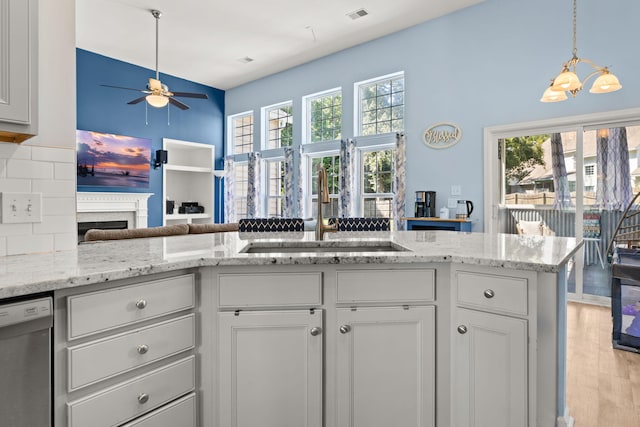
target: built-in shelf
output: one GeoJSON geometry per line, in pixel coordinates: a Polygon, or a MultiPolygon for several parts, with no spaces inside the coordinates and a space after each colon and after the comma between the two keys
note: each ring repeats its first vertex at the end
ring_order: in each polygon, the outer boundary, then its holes
{"type": "Polygon", "coordinates": [[[214,145],[169,139],[164,138],[163,143],[163,149],[167,151],[167,163],[163,165],[163,200],[174,200],[175,208],[174,213],[167,213],[163,208],[163,224],[168,225],[180,223],[208,223],[213,222],[214,212],[214,153],[215,149],[214,145]],[[188,214],[181,214],[177,211],[183,202],[196,202],[204,208],[204,213],[188,214]]]}

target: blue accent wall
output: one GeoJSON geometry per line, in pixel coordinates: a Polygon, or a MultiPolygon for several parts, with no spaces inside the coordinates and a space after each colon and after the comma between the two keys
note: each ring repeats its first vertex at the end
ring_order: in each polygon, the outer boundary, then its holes
{"type": "MultiPolygon", "coordinates": [[[[100,86],[104,84],[139,89],[144,89],[150,77],[155,77],[155,71],[110,58],[77,48],[76,53],[77,79],[77,129],[152,139],[152,161],[156,150],[162,149],[162,138],[168,138],[215,145],[216,161],[216,168],[221,169],[224,155],[224,105],[225,91],[161,73],[159,79],[173,91],[204,93],[208,95],[209,99],[179,98],[191,108],[185,111],[171,106],[168,125],[167,108],[147,108],[148,118],[145,122],[145,101],[135,105],[127,105],[127,102],[144,95],[138,92],[100,86]]],[[[164,205],[162,191],[162,168],[154,169],[151,164],[149,189],[137,189],[118,187],[79,186],[77,191],[146,192],[155,193],[149,200],[148,208],[149,212],[148,226],[162,226],[162,211],[164,205]]],[[[216,193],[216,204],[219,197],[216,193]]]]}

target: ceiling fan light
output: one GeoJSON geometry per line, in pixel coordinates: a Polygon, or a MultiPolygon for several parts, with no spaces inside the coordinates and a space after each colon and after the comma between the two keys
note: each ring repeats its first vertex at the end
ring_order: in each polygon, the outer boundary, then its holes
{"type": "Polygon", "coordinates": [[[157,108],[161,108],[166,106],[169,102],[169,98],[165,97],[166,96],[158,95],[151,94],[147,96],[146,95],[146,100],[150,106],[157,108]]]}
{"type": "Polygon", "coordinates": [[[606,93],[613,92],[618,90],[622,87],[618,80],[616,76],[612,74],[605,70],[594,82],[589,92],[592,93],[606,93]]]}
{"type": "Polygon", "coordinates": [[[548,87],[543,94],[543,95],[540,100],[542,102],[558,102],[563,101],[567,99],[567,94],[563,91],[555,91],[550,87],[548,87]]]}
{"type": "Polygon", "coordinates": [[[576,90],[581,88],[581,83],[577,75],[573,72],[566,69],[558,75],[554,80],[550,88],[554,91],[569,91],[576,90]]]}

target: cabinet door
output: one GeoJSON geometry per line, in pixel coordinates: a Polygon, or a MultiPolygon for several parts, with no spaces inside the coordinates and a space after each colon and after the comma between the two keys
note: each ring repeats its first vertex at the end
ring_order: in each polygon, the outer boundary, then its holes
{"type": "Polygon", "coordinates": [[[455,426],[460,427],[474,426],[479,427],[527,427],[527,324],[526,320],[458,308],[456,312],[456,320],[453,341],[454,362],[453,367],[454,385],[452,407],[455,426]]]}
{"type": "Polygon", "coordinates": [[[286,311],[227,313],[219,313],[220,340],[219,344],[220,352],[219,363],[220,425],[231,427],[322,427],[322,360],[323,338],[322,331],[323,319],[322,310],[292,310],[286,311]]]}
{"type": "Polygon", "coordinates": [[[337,335],[337,427],[387,427],[391,426],[414,427],[434,426],[435,348],[435,307],[412,307],[407,310],[398,308],[377,308],[337,309],[337,324],[331,333],[337,335]]]}

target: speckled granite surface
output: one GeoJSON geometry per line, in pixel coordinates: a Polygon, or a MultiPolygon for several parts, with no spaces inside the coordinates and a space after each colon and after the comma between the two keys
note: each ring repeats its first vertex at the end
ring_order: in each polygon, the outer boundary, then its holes
{"type": "Polygon", "coordinates": [[[407,263],[440,262],[462,263],[546,272],[556,272],[575,252],[581,244],[572,238],[507,235],[503,234],[463,233],[448,231],[404,231],[400,232],[350,232],[328,233],[321,252],[300,252],[288,248],[286,252],[258,253],[242,253],[247,244],[270,244],[287,246],[290,241],[314,246],[314,232],[240,234],[233,232],[86,243],[72,251],[40,254],[0,257],[0,298],[29,294],[180,269],[204,266],[236,266],[249,265],[407,263]],[[379,241],[390,241],[409,250],[404,251],[350,252],[342,244],[375,245],[379,241]],[[326,247],[333,244],[341,247],[334,251],[326,247]]]}

